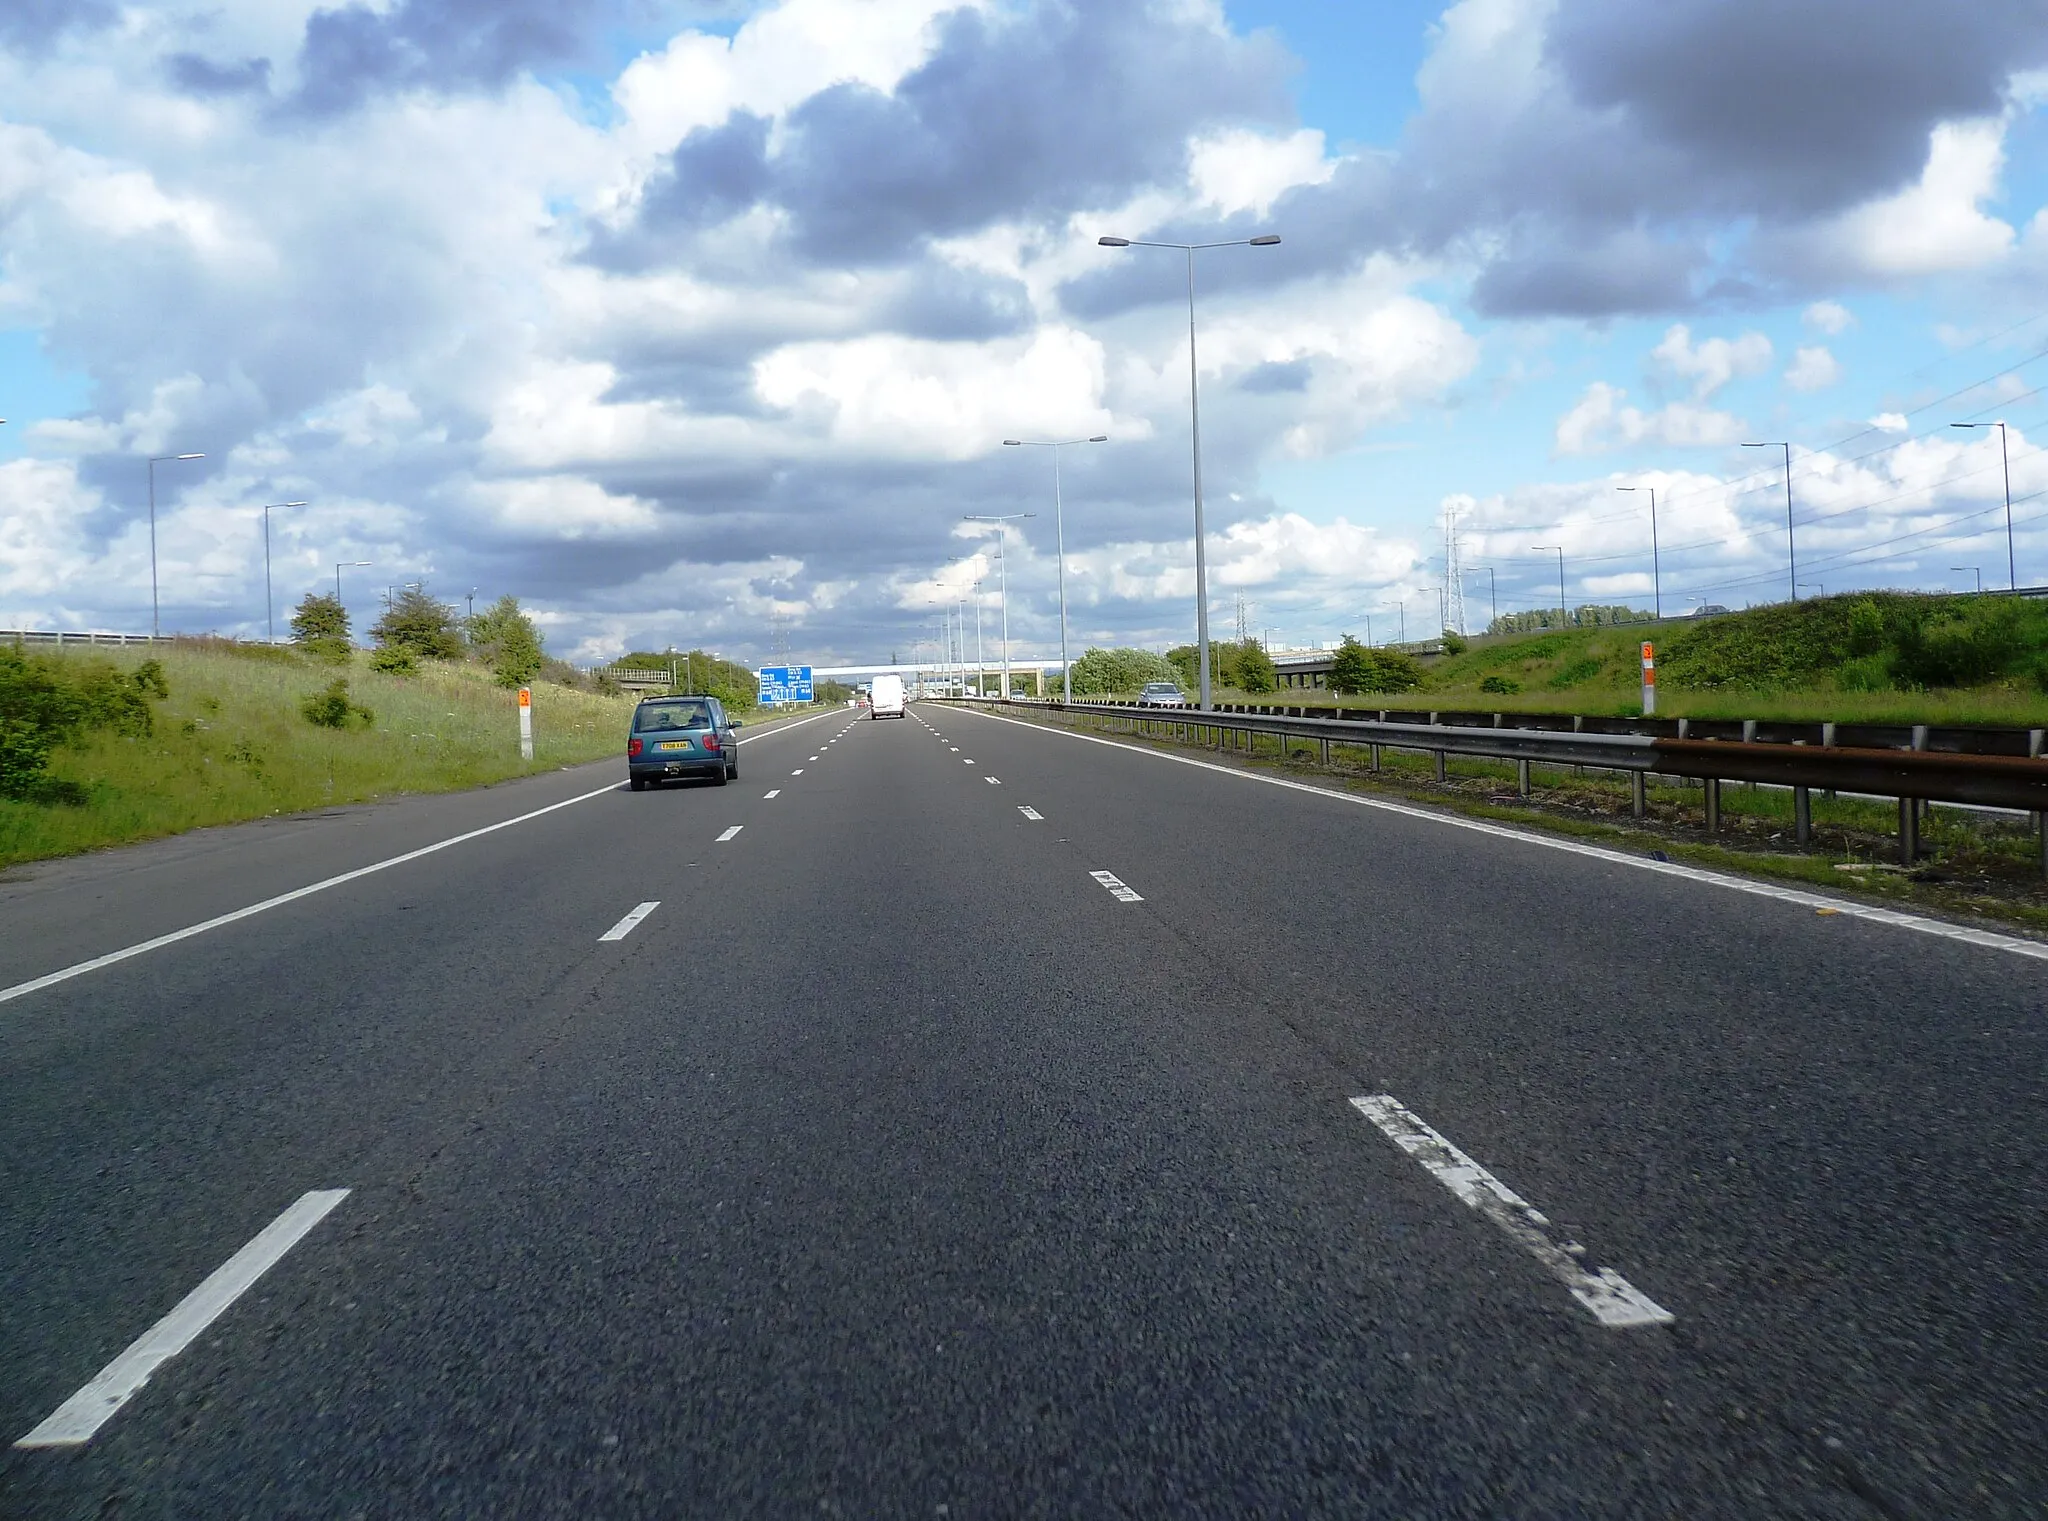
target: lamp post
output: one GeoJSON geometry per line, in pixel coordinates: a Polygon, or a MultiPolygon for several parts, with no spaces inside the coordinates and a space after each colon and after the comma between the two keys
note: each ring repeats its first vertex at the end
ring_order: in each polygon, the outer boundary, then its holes
{"type": "Polygon", "coordinates": [[[156,522],[154,498],[154,467],[156,463],[198,460],[205,457],[203,453],[184,453],[175,455],[149,457],[147,463],[152,591],[152,639],[160,637],[156,522]]]}
{"type": "Polygon", "coordinates": [[[2006,424],[2003,420],[1991,422],[1975,423],[1952,423],[1951,427],[1967,429],[1997,427],[2001,442],[2001,455],[2004,468],[2004,482],[2009,565],[2009,589],[2016,590],[2017,586],[2013,530],[2011,489],[2006,424]]]}
{"type": "Polygon", "coordinates": [[[305,501],[294,501],[262,506],[265,567],[267,642],[275,644],[274,617],[274,599],[272,591],[270,535],[270,513],[274,510],[307,506],[305,501]]]}
{"type": "Polygon", "coordinates": [[[1554,550],[1558,556],[1559,574],[1561,627],[1567,626],[1570,620],[1565,585],[1564,551],[1562,546],[1532,546],[1533,551],[1547,551],[1554,550]]]}
{"type": "Polygon", "coordinates": [[[1405,599],[1397,601],[1397,607],[1399,619],[1399,642],[1405,646],[1406,641],[1405,630],[1405,599]]]}
{"type": "Polygon", "coordinates": [[[1956,566],[1949,569],[1953,572],[1959,573],[1966,571],[1972,573],[1975,579],[1975,594],[1982,595],[1982,585],[1981,568],[1973,566],[1969,567],[1956,566]]]}
{"type": "Polygon", "coordinates": [[[1793,532],[1793,512],[1790,467],[1790,443],[1778,442],[1742,443],[1743,448],[1781,447],[1784,451],[1788,547],[1788,580],[1792,586],[1792,600],[1797,601],[1798,584],[1796,580],[1796,550],[1793,532]]]}
{"type": "Polygon", "coordinates": [[[346,568],[368,567],[375,562],[336,562],[335,573],[335,598],[338,606],[341,602],[342,597],[341,584],[341,569],[346,568]]]}
{"type": "Polygon", "coordinates": [[[1489,629],[1491,633],[1491,624],[1498,621],[1497,580],[1493,567],[1479,567],[1469,571],[1461,572],[1461,576],[1479,573],[1483,568],[1489,577],[1490,601],[1491,612],[1489,629]]]}
{"type": "Polygon", "coordinates": [[[1246,239],[1194,244],[1137,240],[1108,236],[1098,238],[1098,245],[1111,248],[1142,247],[1180,250],[1186,254],[1190,341],[1191,421],[1199,679],[1199,705],[1203,711],[1211,710],[1211,667],[1206,576],[1206,557],[1200,447],[1195,313],[1194,254],[1201,250],[1226,247],[1265,247],[1280,244],[1280,237],[1268,234],[1246,239]]]}
{"type": "Polygon", "coordinates": [[[1011,695],[1010,647],[1007,618],[1006,528],[1008,521],[1035,517],[1035,513],[1017,513],[1004,515],[965,515],[964,520],[997,524],[1002,616],[1002,667],[1001,696],[1006,699],[1011,695]]]}
{"type": "Polygon", "coordinates": [[[981,597],[983,582],[977,579],[973,584],[976,619],[976,653],[977,697],[985,697],[985,663],[983,651],[982,628],[982,608],[981,597]]]}
{"type": "Polygon", "coordinates": [[[1059,571],[1058,575],[1062,664],[1063,670],[1063,700],[1070,705],[1072,701],[1070,673],[1068,669],[1067,612],[1064,575],[1063,511],[1059,450],[1066,446],[1107,442],[1107,435],[1098,435],[1085,438],[1058,440],[1031,440],[1005,439],[1004,446],[1035,447],[1049,447],[1053,454],[1056,515],[1056,540],[1059,571]]]}
{"type": "Polygon", "coordinates": [[[1661,575],[1660,571],[1655,487],[1620,486],[1616,489],[1623,492],[1647,491],[1649,495],[1653,544],[1653,592],[1655,616],[1661,621],[1661,575]]]}

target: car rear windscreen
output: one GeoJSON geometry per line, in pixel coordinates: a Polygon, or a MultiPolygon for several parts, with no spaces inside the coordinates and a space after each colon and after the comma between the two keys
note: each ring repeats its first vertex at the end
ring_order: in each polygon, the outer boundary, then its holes
{"type": "Polygon", "coordinates": [[[680,701],[645,705],[636,710],[634,727],[639,732],[698,729],[710,727],[711,722],[708,703],[680,701]]]}

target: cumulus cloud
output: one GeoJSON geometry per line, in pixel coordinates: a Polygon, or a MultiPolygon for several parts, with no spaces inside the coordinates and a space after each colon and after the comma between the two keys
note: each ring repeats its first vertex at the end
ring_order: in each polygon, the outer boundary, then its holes
{"type": "Polygon", "coordinates": [[[1785,372],[1784,381],[1793,390],[1804,393],[1825,389],[1838,383],[1843,375],[1842,366],[1825,346],[1801,346],[1796,350],[1793,362],[1785,372]]]}
{"type": "Polygon", "coordinates": [[[1560,455],[1590,454],[1647,443],[1676,447],[1722,446],[1740,439],[1743,429],[1740,420],[1724,412],[1690,403],[1672,403],[1648,412],[1626,404],[1627,391],[1596,381],[1557,423],[1554,446],[1560,455]]]}
{"type": "Polygon", "coordinates": [[[1734,340],[1714,338],[1695,344],[1687,325],[1677,324],[1669,328],[1650,356],[1654,366],[1666,373],[1692,383],[1694,400],[1705,400],[1737,378],[1758,374],[1770,367],[1774,350],[1767,336],[1757,332],[1744,333],[1734,340]]]}
{"type": "Polygon", "coordinates": [[[1808,326],[1826,335],[1837,336],[1855,324],[1855,316],[1838,301],[1822,300],[1809,305],[1802,314],[1802,320],[1808,326]]]}

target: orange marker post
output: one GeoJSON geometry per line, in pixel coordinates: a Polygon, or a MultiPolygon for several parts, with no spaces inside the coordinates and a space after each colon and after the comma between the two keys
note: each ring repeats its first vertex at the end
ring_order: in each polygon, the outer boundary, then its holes
{"type": "Polygon", "coordinates": [[[1644,641],[1641,646],[1642,680],[1642,711],[1645,716],[1654,716],[1656,691],[1654,650],[1652,642],[1644,641]]]}
{"type": "Polygon", "coordinates": [[[522,760],[530,762],[534,757],[532,718],[532,700],[530,687],[521,687],[518,691],[519,734],[522,760]]]}

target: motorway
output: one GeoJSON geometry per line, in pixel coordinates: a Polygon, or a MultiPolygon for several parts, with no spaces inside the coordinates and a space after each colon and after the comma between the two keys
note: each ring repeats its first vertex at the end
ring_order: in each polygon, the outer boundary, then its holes
{"type": "Polygon", "coordinates": [[[457,795],[242,827],[37,868],[0,883],[0,1439],[0,1517],[1160,1516],[2038,1518],[2048,1514],[2048,967],[1987,937],[1974,944],[1002,718],[924,702],[902,723],[838,713],[750,734],[739,782],[628,793],[618,763],[457,795]]]}

